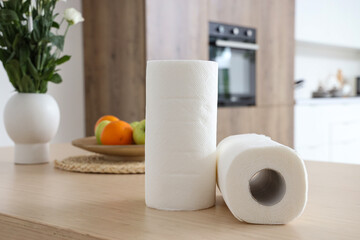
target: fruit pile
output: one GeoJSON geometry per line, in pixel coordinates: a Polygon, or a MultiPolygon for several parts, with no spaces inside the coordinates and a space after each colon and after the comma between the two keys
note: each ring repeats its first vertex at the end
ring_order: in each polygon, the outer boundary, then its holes
{"type": "Polygon", "coordinates": [[[94,129],[96,138],[98,144],[109,145],[122,145],[139,144],[137,145],[145,144],[145,120],[133,122],[130,124],[124,121],[123,121],[112,115],[106,115],[100,118],[99,118],[95,125],[94,129]]]}

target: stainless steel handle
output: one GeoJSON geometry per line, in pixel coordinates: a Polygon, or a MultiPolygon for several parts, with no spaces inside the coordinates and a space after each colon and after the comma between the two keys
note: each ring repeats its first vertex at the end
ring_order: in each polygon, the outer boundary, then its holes
{"type": "Polygon", "coordinates": [[[260,47],[256,44],[250,43],[239,42],[233,41],[222,40],[218,39],[220,40],[216,40],[215,45],[221,47],[226,47],[242,49],[249,50],[258,50],[259,48],[260,47]]]}

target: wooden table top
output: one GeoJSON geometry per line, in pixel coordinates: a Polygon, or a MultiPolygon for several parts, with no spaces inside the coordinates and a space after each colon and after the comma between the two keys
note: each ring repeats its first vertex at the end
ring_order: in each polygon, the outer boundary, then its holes
{"type": "MultiPolygon", "coordinates": [[[[260,239],[358,239],[360,235],[360,165],[351,165],[331,163],[306,162],[309,176],[309,200],[304,213],[301,217],[286,225],[275,226],[246,224],[235,219],[226,206],[220,194],[218,192],[216,206],[205,210],[189,212],[174,212],[160,211],[147,208],[144,201],[144,175],[111,175],[74,173],[54,169],[53,161],[48,164],[27,166],[13,164],[13,148],[0,148],[0,239],[30,240],[47,239],[100,239],[104,240],[115,239],[247,239],[251,238],[260,239]]],[[[72,155],[79,155],[86,152],[66,144],[51,145],[52,159],[59,159],[72,155]]]]}

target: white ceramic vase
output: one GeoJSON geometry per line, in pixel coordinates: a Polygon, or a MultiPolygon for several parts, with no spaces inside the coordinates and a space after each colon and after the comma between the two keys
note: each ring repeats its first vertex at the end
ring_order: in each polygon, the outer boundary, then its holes
{"type": "Polygon", "coordinates": [[[15,155],[14,159],[16,164],[34,164],[49,162],[49,142],[56,135],[60,120],[60,111],[57,103],[53,97],[47,94],[27,93],[17,93],[10,98],[5,107],[4,118],[5,127],[8,134],[15,144],[15,155]]]}

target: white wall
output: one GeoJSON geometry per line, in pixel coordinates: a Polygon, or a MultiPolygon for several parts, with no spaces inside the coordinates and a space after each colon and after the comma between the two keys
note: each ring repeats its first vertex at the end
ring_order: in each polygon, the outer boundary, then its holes
{"type": "MultiPolygon", "coordinates": [[[[48,87],[49,89],[48,94],[52,95],[57,101],[59,105],[61,113],[61,118],[58,132],[53,142],[68,142],[76,138],[83,137],[85,134],[84,81],[83,58],[83,47],[82,24],[80,24],[70,27],[65,43],[64,53],[72,56],[70,61],[60,66],[60,74],[64,81],[60,84],[49,83],[48,87]]],[[[0,64],[0,146],[7,146],[13,144],[6,132],[4,127],[3,116],[4,107],[8,99],[14,92],[13,88],[9,82],[8,78],[2,64],[0,64]]],[[[57,4],[56,12],[63,13],[66,8],[73,7],[81,11],[81,0],[72,0],[65,3],[61,1],[57,4]]]]}
{"type": "Polygon", "coordinates": [[[331,45],[356,48],[360,48],[360,0],[296,0],[295,25],[295,38],[298,40],[311,42],[324,43],[331,45]]]}

